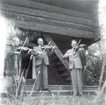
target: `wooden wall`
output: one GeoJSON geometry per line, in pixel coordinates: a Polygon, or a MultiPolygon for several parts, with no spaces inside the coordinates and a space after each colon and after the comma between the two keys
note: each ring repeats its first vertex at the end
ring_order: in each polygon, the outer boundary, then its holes
{"type": "Polygon", "coordinates": [[[13,21],[15,25],[15,26],[20,27],[26,29],[36,30],[39,31],[44,32],[51,33],[59,35],[69,36],[79,38],[95,39],[93,41],[94,43],[96,37],[96,40],[99,40],[98,36],[96,32],[95,24],[97,21],[98,20],[94,21],[94,17],[90,13],[86,13],[78,11],[66,9],[58,7],[45,4],[40,3],[27,0],[20,0],[22,1],[14,0],[1,0],[0,3],[2,6],[0,7],[0,11],[1,9],[3,15],[7,18],[13,21]]]}

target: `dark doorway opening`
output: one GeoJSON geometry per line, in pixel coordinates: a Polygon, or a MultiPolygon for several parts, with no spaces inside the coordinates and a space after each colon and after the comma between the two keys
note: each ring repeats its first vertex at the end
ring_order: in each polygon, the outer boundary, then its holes
{"type": "Polygon", "coordinates": [[[21,67],[23,68],[21,69],[23,71],[24,70],[24,77],[25,77],[26,73],[27,72],[27,76],[26,76],[26,79],[32,79],[32,60],[30,60],[30,55],[29,54],[27,54],[27,52],[24,51],[22,52],[22,64],[21,65],[22,65],[21,67]],[[27,71],[28,71],[28,72],[27,71]]]}

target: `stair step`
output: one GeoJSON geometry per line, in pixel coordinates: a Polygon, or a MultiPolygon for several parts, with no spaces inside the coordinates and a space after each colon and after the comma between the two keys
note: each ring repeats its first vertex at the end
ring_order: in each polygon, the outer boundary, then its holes
{"type": "Polygon", "coordinates": [[[36,79],[28,79],[25,81],[25,85],[30,85],[34,84],[35,80],[36,79]]]}
{"type": "Polygon", "coordinates": [[[56,66],[62,66],[64,65],[60,62],[58,62],[57,61],[56,66]]]}
{"type": "Polygon", "coordinates": [[[60,73],[63,73],[65,71],[64,67],[63,69],[58,69],[56,70],[60,73]]]}
{"type": "MultiPolygon", "coordinates": [[[[38,97],[42,95],[44,97],[48,97],[61,96],[72,96],[73,94],[73,90],[65,90],[57,91],[59,90],[55,90],[50,92],[43,91],[39,91],[39,93],[35,91],[32,93],[30,97],[38,97]]],[[[97,90],[96,89],[94,90],[83,90],[83,95],[88,95],[86,96],[91,95],[96,95],[97,94],[97,90]]],[[[30,95],[31,91],[24,91],[23,94],[24,97],[28,97],[30,95]]],[[[6,96],[4,97],[2,97],[2,99],[8,97],[6,96]]],[[[12,97],[8,95],[10,98],[14,98],[12,97]]],[[[15,95],[14,96],[15,98],[15,95]]],[[[4,101],[5,101],[5,100],[4,99],[4,101]]]]}
{"type": "MultiPolygon", "coordinates": [[[[66,90],[63,91],[63,90],[59,91],[51,91],[51,93],[47,92],[42,92],[36,93],[36,92],[35,90],[32,94],[32,96],[38,96],[43,93],[44,93],[44,96],[52,96],[52,94],[55,95],[61,95],[59,96],[64,95],[62,96],[67,95],[65,96],[69,95],[73,95],[73,90],[68,91],[66,90]]],[[[83,90],[83,94],[86,95],[96,95],[96,90],[94,91],[93,89],[92,91],[90,90],[85,91],[87,90],[83,90]]],[[[26,91],[28,92],[24,92],[24,96],[28,95],[29,93],[30,95],[30,91],[26,91]]]]}
{"type": "MultiPolygon", "coordinates": [[[[39,95],[43,94],[43,96],[53,96],[54,95],[59,96],[57,95],[62,96],[68,96],[73,95],[73,92],[72,85],[49,85],[49,87],[50,91],[42,91],[36,92],[34,88],[32,95],[32,96],[36,97],[34,96],[41,96],[39,95]]],[[[83,94],[86,95],[96,95],[98,88],[98,86],[84,86],[83,89],[83,94]]],[[[32,85],[25,85],[23,95],[25,96],[29,96],[29,94],[30,94],[32,89],[32,85]]],[[[14,90],[13,88],[16,88],[13,86],[9,88],[11,89],[11,93],[12,94],[14,95],[13,89],[14,90]]],[[[4,92],[2,96],[4,97],[7,97],[7,94],[5,93],[4,92]]],[[[10,96],[11,98],[11,95],[10,96]]]]}
{"type": "Polygon", "coordinates": [[[65,66],[58,66],[56,67],[60,73],[62,71],[68,71],[63,67],[65,66]]]}
{"type": "MultiPolygon", "coordinates": [[[[57,63],[55,66],[55,68],[56,68],[60,70],[62,69],[60,68],[64,68],[64,65],[62,64],[58,65],[57,63]]],[[[66,70],[65,68],[64,70],[66,70]]]]}
{"type": "MultiPolygon", "coordinates": [[[[55,89],[53,88],[57,89],[61,89],[59,90],[66,89],[64,90],[71,89],[72,89],[72,85],[49,85],[50,90],[51,89],[55,89]]],[[[86,85],[82,88],[86,90],[89,89],[87,90],[92,89],[95,90],[93,89],[98,88],[98,86],[86,86],[86,85]]]]}
{"type": "Polygon", "coordinates": [[[70,81],[71,79],[70,75],[69,77],[67,77],[66,76],[65,81],[70,81]]]}
{"type": "MultiPolygon", "coordinates": [[[[63,89],[59,90],[58,89],[56,90],[55,88],[54,90],[50,90],[50,92],[46,91],[39,91],[39,93],[44,93],[42,92],[46,93],[50,93],[57,92],[55,93],[66,92],[73,92],[73,89],[67,89],[69,90],[64,89],[63,91],[63,89]]],[[[94,89],[96,90],[92,89],[86,89],[88,90],[84,89],[83,88],[83,92],[96,92],[97,90],[97,88],[94,89]]],[[[24,92],[29,92],[30,94],[31,90],[24,90],[24,92]]],[[[36,92],[35,89],[33,92],[37,93],[36,92]]]]}
{"type": "Polygon", "coordinates": [[[66,71],[62,73],[61,76],[64,77],[69,77],[70,75],[70,73],[66,71]]]}
{"type": "MultiPolygon", "coordinates": [[[[52,91],[61,91],[68,90],[66,91],[71,90],[72,90],[72,85],[49,85],[50,86],[48,88],[52,91]]],[[[84,85],[83,90],[91,90],[91,91],[98,88],[97,86],[85,86],[84,85]]],[[[25,85],[24,87],[24,91],[31,90],[32,90],[32,85],[25,85]]],[[[11,88],[10,86],[11,91],[13,91],[15,87],[16,86],[12,86],[11,88]]],[[[34,90],[35,90],[35,89],[34,88],[34,90]]]]}
{"type": "Polygon", "coordinates": [[[53,61],[59,61],[58,57],[55,55],[50,59],[53,61]]]}

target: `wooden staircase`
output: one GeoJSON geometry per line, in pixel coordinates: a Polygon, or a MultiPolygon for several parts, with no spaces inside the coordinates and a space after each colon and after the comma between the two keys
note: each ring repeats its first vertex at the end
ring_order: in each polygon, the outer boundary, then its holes
{"type": "MultiPolygon", "coordinates": [[[[57,95],[64,96],[68,96],[73,95],[73,92],[72,85],[49,85],[49,90],[51,91],[42,91],[36,92],[35,87],[32,94],[32,96],[37,96],[42,93],[44,93],[44,96],[52,96],[52,94],[57,95]]],[[[86,95],[96,95],[97,89],[98,91],[98,86],[84,86],[83,89],[83,94],[86,95]]],[[[24,86],[23,96],[24,94],[24,96],[28,96],[31,92],[33,84],[32,86],[31,83],[34,83],[34,80],[29,80],[25,83],[28,84],[24,86]]],[[[14,96],[15,92],[15,85],[10,85],[12,86],[8,86],[8,89],[9,93],[13,94],[14,96]]],[[[3,96],[6,97],[6,95],[7,94],[3,93],[3,96]]],[[[22,88],[21,88],[19,92],[20,93],[22,88]]]]}
{"type": "MultiPolygon", "coordinates": [[[[56,101],[58,99],[65,97],[70,97],[68,98],[73,97],[74,99],[73,94],[72,85],[49,85],[49,87],[50,91],[42,91],[36,92],[34,87],[34,90],[31,96],[29,96],[31,92],[33,83],[34,83],[34,80],[32,79],[30,79],[26,81],[25,85],[23,91],[24,89],[23,93],[23,97],[26,102],[27,99],[29,103],[29,100],[28,100],[30,97],[30,101],[34,101],[31,99],[37,100],[41,95],[42,97],[38,100],[42,100],[42,98],[46,100],[48,100],[52,99],[52,101],[56,101]]],[[[15,85],[13,84],[11,85],[6,86],[8,87],[8,91],[10,92],[5,92],[1,94],[2,98],[2,99],[0,103],[2,103],[2,105],[8,105],[6,104],[7,100],[7,99],[14,100],[15,94],[15,85]]],[[[84,97],[95,97],[96,94],[98,89],[98,86],[84,86],[83,89],[83,93],[84,97]]]]}
{"type": "Polygon", "coordinates": [[[64,77],[64,81],[66,82],[67,85],[67,83],[70,84],[71,83],[71,79],[69,71],[66,69],[60,60],[56,55],[57,54],[53,54],[53,58],[52,56],[53,59],[52,60],[54,69],[56,69],[60,76],[61,75],[63,79],[64,77]]]}
{"type": "Polygon", "coordinates": [[[46,42],[47,40],[48,44],[50,41],[52,46],[56,46],[57,48],[54,49],[54,55],[52,56],[52,60],[53,64],[56,64],[54,65],[53,65],[56,70],[57,68],[57,72],[64,78],[65,82],[69,83],[71,80],[69,70],[69,66],[68,61],[63,59],[63,55],[59,48],[56,44],[48,34],[43,34],[43,36],[46,42]]]}
{"type": "MultiPolygon", "coordinates": [[[[3,96],[2,99],[0,103],[1,103],[1,105],[11,105],[11,104],[11,103],[15,103],[16,104],[12,104],[13,105],[21,105],[22,103],[23,102],[26,105],[30,105],[30,103],[34,103],[31,105],[35,105],[35,103],[42,102],[42,101],[47,103],[47,102],[49,103],[50,102],[54,103],[52,105],[54,105],[55,102],[55,105],[63,105],[64,101],[67,102],[69,102],[74,99],[74,100],[79,99],[79,100],[82,99],[82,98],[87,100],[88,97],[88,101],[90,97],[91,98],[93,99],[95,97],[97,89],[97,86],[84,86],[83,89],[83,96],[73,96],[72,86],[70,85],[49,85],[50,92],[49,90],[49,92],[47,91],[41,91],[38,93],[37,94],[35,90],[31,96],[29,96],[29,95],[31,91],[32,85],[26,85],[24,89],[23,100],[22,102],[21,101],[20,99],[15,99],[9,95],[7,97],[6,94],[4,98],[3,96]],[[9,100],[10,103],[9,104],[7,104],[7,100],[9,100]]],[[[11,88],[11,89],[13,93],[13,88],[11,88]]],[[[48,104],[50,105],[52,104],[48,104]]]]}
{"type": "MultiPolygon", "coordinates": [[[[37,94],[35,90],[32,95],[32,96],[36,96],[44,92],[44,95],[47,96],[51,96],[52,94],[57,95],[68,96],[73,95],[72,85],[49,85],[49,87],[50,91],[41,91],[38,93],[37,94]]],[[[97,87],[98,86],[90,86],[92,87],[88,86],[84,86],[83,89],[83,94],[86,95],[96,95],[97,87]]],[[[24,89],[24,95],[26,95],[30,94],[32,86],[26,86],[24,89]]]]}

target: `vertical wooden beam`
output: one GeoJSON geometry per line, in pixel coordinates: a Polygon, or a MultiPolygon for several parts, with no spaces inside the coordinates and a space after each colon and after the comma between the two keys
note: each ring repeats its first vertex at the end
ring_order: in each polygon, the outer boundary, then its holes
{"type": "Polygon", "coordinates": [[[52,39],[48,34],[43,34],[44,39],[48,42],[52,41],[51,42],[51,45],[56,46],[58,48],[54,49],[54,52],[60,60],[66,69],[69,70],[69,64],[67,60],[63,60],[63,55],[59,48],[58,47],[52,39]]]}
{"type": "Polygon", "coordinates": [[[18,89],[17,91],[19,79],[19,74],[18,76],[19,70],[18,72],[19,68],[18,69],[19,65],[19,58],[18,60],[19,57],[17,51],[15,49],[14,54],[14,66],[15,74],[14,78],[15,76],[15,81],[16,87],[15,96],[18,97],[18,89]]]}
{"type": "Polygon", "coordinates": [[[18,65],[19,67],[18,62],[18,55],[16,51],[14,53],[14,68],[16,75],[17,77],[18,75],[18,65]]]}
{"type": "Polygon", "coordinates": [[[22,58],[20,54],[19,59],[19,71],[18,72],[20,77],[21,75],[21,70],[22,72],[21,68],[22,64],[21,66],[21,58],[22,58]]]}
{"type": "Polygon", "coordinates": [[[33,57],[32,62],[32,78],[35,79],[36,79],[36,75],[35,64],[35,57],[33,57]]]}

